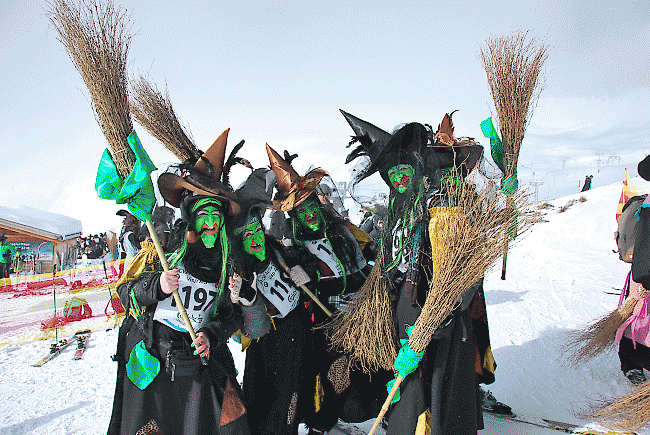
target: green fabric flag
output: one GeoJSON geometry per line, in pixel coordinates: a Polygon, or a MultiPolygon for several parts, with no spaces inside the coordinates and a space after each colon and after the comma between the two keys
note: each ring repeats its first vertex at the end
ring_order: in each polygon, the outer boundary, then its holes
{"type": "Polygon", "coordinates": [[[105,150],[100,161],[96,178],[95,187],[99,197],[103,199],[115,200],[117,204],[127,204],[130,211],[135,217],[142,221],[150,219],[156,200],[150,174],[156,168],[141,144],[134,129],[127,138],[128,143],[137,158],[132,170],[126,180],[122,179],[108,150],[105,150]]]}
{"type": "Polygon", "coordinates": [[[493,159],[501,171],[505,173],[505,169],[503,161],[503,145],[501,140],[498,135],[498,134],[493,125],[492,121],[492,117],[490,117],[480,123],[481,129],[485,137],[490,139],[491,153],[493,159]]]}

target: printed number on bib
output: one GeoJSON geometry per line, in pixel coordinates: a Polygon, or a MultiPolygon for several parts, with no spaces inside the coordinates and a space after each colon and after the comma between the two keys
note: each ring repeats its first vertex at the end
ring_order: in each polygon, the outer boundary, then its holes
{"type": "Polygon", "coordinates": [[[300,294],[300,292],[288,276],[277,268],[272,260],[265,270],[257,275],[256,281],[257,289],[263,294],[265,298],[277,308],[280,313],[279,317],[284,317],[297,306],[300,294]]]}
{"type": "MultiPolygon", "coordinates": [[[[209,314],[215,302],[218,292],[215,284],[203,282],[188,274],[183,267],[178,267],[179,273],[179,287],[178,292],[184,306],[193,328],[197,331],[209,321],[209,314]]],[[[154,319],[172,328],[180,331],[187,332],[184,322],[179,312],[174,298],[171,296],[158,303],[154,316],[154,319]]]]}

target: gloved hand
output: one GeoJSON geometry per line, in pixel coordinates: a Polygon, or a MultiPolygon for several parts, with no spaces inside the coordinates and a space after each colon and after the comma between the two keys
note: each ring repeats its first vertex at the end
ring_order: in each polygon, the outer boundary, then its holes
{"type": "MultiPolygon", "coordinates": [[[[413,328],[413,326],[408,326],[406,329],[407,335],[409,339],[399,339],[402,346],[394,362],[394,370],[403,378],[405,378],[416,370],[423,356],[425,351],[416,352],[410,348],[409,343],[410,336],[413,328]]],[[[400,400],[400,393],[398,389],[390,404],[392,404],[400,400]]],[[[396,380],[390,380],[387,385],[389,393],[395,381],[396,380]]]]}
{"type": "Polygon", "coordinates": [[[246,306],[251,306],[255,301],[257,294],[254,288],[254,282],[252,287],[247,285],[243,287],[243,279],[235,272],[232,277],[229,278],[229,282],[230,298],[233,303],[240,303],[246,306]]]}
{"type": "Polygon", "coordinates": [[[300,265],[296,265],[290,269],[290,277],[294,283],[298,286],[304,285],[311,280],[309,276],[300,265]]]}

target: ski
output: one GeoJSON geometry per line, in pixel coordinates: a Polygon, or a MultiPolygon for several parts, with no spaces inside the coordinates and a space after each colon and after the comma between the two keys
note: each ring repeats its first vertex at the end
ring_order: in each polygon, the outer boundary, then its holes
{"type": "Polygon", "coordinates": [[[543,419],[536,421],[527,420],[520,417],[509,417],[503,414],[489,413],[495,417],[543,428],[545,428],[561,432],[579,435],[638,435],[634,432],[624,432],[608,430],[603,431],[587,428],[582,425],[580,425],[547,419],[543,419]]]}
{"type": "Polygon", "coordinates": [[[77,333],[77,348],[73,357],[73,360],[77,360],[81,359],[84,353],[87,346],[87,342],[91,334],[91,330],[85,330],[77,333]]]}
{"type": "Polygon", "coordinates": [[[56,343],[50,344],[50,352],[34,364],[32,365],[35,367],[40,367],[52,359],[59,355],[62,351],[64,349],[73,343],[77,341],[77,332],[73,336],[68,339],[64,339],[60,340],[56,343]]]}

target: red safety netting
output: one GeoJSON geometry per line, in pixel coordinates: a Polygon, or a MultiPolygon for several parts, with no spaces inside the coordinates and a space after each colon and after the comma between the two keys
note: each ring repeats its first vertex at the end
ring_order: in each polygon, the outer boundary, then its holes
{"type": "Polygon", "coordinates": [[[55,327],[63,332],[89,328],[94,329],[108,325],[116,324],[124,314],[124,310],[114,290],[115,284],[126,266],[125,260],[104,263],[62,271],[53,274],[44,274],[20,276],[13,276],[8,279],[0,279],[0,302],[3,308],[0,312],[0,344],[23,342],[46,338],[52,335],[55,327]]]}

